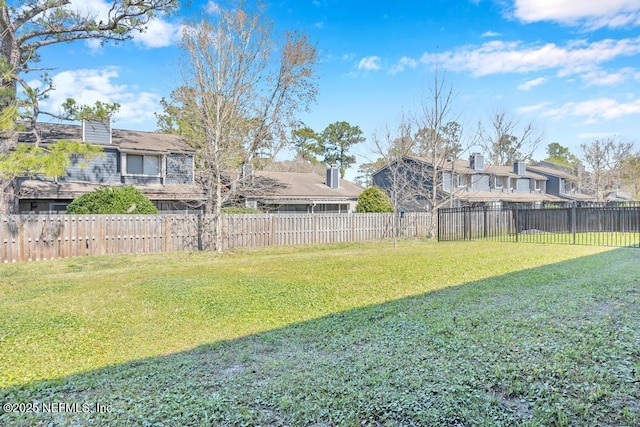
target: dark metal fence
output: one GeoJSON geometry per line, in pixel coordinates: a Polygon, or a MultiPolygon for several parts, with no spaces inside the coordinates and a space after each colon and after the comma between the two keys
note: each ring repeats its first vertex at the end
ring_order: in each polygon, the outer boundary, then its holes
{"type": "Polygon", "coordinates": [[[490,208],[486,207],[468,208],[446,208],[438,210],[438,240],[445,241],[486,239],[495,241],[591,245],[625,247],[640,247],[640,204],[632,203],[621,204],[592,203],[588,204],[559,205],[534,208],[513,206],[508,208],[490,208]]]}

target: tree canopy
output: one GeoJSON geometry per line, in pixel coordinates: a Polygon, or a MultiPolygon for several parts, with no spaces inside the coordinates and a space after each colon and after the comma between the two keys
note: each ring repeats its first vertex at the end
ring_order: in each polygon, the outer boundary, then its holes
{"type": "Polygon", "coordinates": [[[548,145],[546,150],[547,154],[547,158],[545,158],[545,161],[564,166],[574,169],[580,164],[580,160],[577,156],[570,152],[569,148],[563,146],[557,142],[553,142],[548,145]]]}
{"type": "Polygon", "coordinates": [[[299,155],[308,160],[338,166],[341,178],[344,178],[346,170],[356,162],[355,156],[349,153],[350,148],[355,145],[364,142],[365,138],[361,129],[357,126],[352,126],[343,120],[329,125],[320,133],[315,132],[314,130],[308,127],[301,127],[293,132],[294,144],[299,155]]]}
{"type": "Polygon", "coordinates": [[[163,101],[164,113],[158,116],[159,129],[181,134],[187,143],[196,149],[196,180],[206,193],[205,211],[214,215],[215,250],[221,249],[221,225],[220,218],[222,206],[237,195],[237,190],[243,188],[245,166],[260,165],[273,157],[286,142],[295,122],[296,113],[307,110],[316,95],[315,68],[317,52],[304,33],[286,32],[281,36],[274,34],[272,22],[264,15],[264,6],[260,3],[251,10],[240,0],[190,25],[188,30],[183,33],[182,45],[184,56],[179,65],[183,83],[171,93],[171,99],[163,101]]]}
{"type": "MultiPolygon", "coordinates": [[[[130,39],[134,31],[144,31],[148,23],[156,14],[172,12],[178,5],[178,0],[107,0],[109,6],[103,15],[90,11],[82,11],[69,0],[36,0],[0,1],[0,162],[6,162],[21,154],[29,156],[34,153],[27,151],[16,152],[18,143],[18,133],[25,130],[32,131],[36,139],[35,124],[40,113],[61,119],[80,118],[91,112],[69,101],[62,114],[40,110],[39,102],[54,89],[51,78],[45,71],[41,77],[42,85],[32,86],[26,76],[34,72],[42,72],[46,69],[39,66],[39,49],[50,45],[90,39],[119,42],[130,39]],[[19,126],[18,121],[27,123],[26,127],[19,126]]],[[[0,178],[0,212],[9,213],[17,210],[16,185],[15,176],[9,177],[0,178]]],[[[39,156],[53,156],[46,163],[50,164],[64,149],[50,151],[44,148],[37,151],[39,156]]],[[[112,104],[103,104],[92,113],[107,112],[117,107],[112,104]]],[[[67,144],[65,149],[70,150],[71,146],[67,144]]]]}

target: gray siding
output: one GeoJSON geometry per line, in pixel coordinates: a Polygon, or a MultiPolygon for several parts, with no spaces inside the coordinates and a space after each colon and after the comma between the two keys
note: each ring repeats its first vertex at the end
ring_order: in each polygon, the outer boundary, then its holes
{"type": "Polygon", "coordinates": [[[119,154],[118,151],[113,149],[106,149],[99,155],[88,162],[77,156],[71,156],[71,166],[66,169],[66,175],[63,180],[69,181],[104,182],[120,182],[119,154]]]}
{"type": "Polygon", "coordinates": [[[122,183],[127,184],[137,185],[156,184],[162,184],[162,178],[158,176],[143,176],[145,175],[134,176],[128,175],[130,176],[122,175],[122,183]]]}
{"type": "Polygon", "coordinates": [[[531,192],[530,181],[528,178],[518,178],[517,181],[517,189],[515,186],[512,190],[513,192],[522,193],[529,193],[531,192]]]}
{"type": "Polygon", "coordinates": [[[194,159],[192,155],[180,154],[169,154],[166,158],[166,184],[186,184],[193,183],[193,163],[194,159]]]}
{"type": "Polygon", "coordinates": [[[483,174],[476,174],[472,176],[472,182],[473,184],[471,188],[475,191],[491,191],[490,182],[490,176],[483,174]]]}
{"type": "Polygon", "coordinates": [[[83,124],[83,141],[88,142],[99,144],[111,144],[111,127],[110,123],[105,123],[98,121],[85,121],[83,124]]]}
{"type": "Polygon", "coordinates": [[[560,177],[556,177],[548,175],[546,175],[548,179],[547,181],[546,190],[547,194],[556,195],[554,196],[559,196],[561,191],[562,180],[560,177]]]}
{"type": "Polygon", "coordinates": [[[451,181],[452,177],[451,176],[451,172],[445,171],[444,170],[442,177],[442,181],[443,179],[442,185],[443,191],[448,192],[452,191],[451,190],[451,181]]]}

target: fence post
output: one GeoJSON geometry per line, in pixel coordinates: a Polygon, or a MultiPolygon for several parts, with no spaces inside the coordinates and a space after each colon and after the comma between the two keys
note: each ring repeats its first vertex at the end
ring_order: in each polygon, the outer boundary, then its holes
{"type": "Polygon", "coordinates": [[[463,219],[464,225],[463,223],[464,235],[464,240],[472,240],[470,234],[471,230],[470,229],[470,209],[472,208],[467,207],[465,208],[464,209],[463,219]]]}
{"type": "Polygon", "coordinates": [[[163,235],[164,252],[166,253],[170,251],[170,221],[169,223],[170,219],[167,215],[163,218],[164,226],[164,237],[163,235]]]}
{"type": "Polygon", "coordinates": [[[18,218],[18,231],[19,229],[18,236],[18,244],[19,246],[18,261],[26,261],[25,248],[26,243],[25,240],[26,238],[24,230],[24,221],[21,216],[17,216],[18,218]]]}
{"type": "Polygon", "coordinates": [[[270,219],[270,245],[272,245],[272,246],[276,244],[276,240],[275,223],[275,217],[272,213],[270,219]]]}
{"type": "Polygon", "coordinates": [[[483,222],[483,237],[486,238],[488,237],[488,209],[486,205],[484,205],[483,208],[483,217],[484,215],[483,222]]]}
{"type": "Polygon", "coordinates": [[[514,216],[515,238],[516,244],[519,240],[519,233],[518,214],[518,205],[515,205],[514,210],[513,208],[514,216]]]}
{"type": "Polygon", "coordinates": [[[356,219],[355,214],[351,213],[350,216],[351,214],[351,240],[349,240],[353,242],[356,241],[356,219]]]}
{"type": "Polygon", "coordinates": [[[203,248],[203,222],[202,213],[198,213],[200,214],[197,214],[197,231],[196,229],[197,237],[197,250],[202,252],[203,248]]]}
{"type": "Polygon", "coordinates": [[[576,204],[574,200],[571,204],[570,214],[571,218],[571,225],[572,239],[574,246],[576,243],[576,204]]]}

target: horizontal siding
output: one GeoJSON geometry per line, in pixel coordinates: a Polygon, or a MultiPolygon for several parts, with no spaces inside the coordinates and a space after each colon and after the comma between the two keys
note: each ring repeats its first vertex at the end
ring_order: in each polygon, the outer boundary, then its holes
{"type": "Polygon", "coordinates": [[[105,150],[100,155],[88,161],[76,156],[71,156],[71,165],[66,170],[65,180],[73,181],[98,182],[120,182],[120,175],[118,166],[119,160],[119,155],[117,150],[105,150]]]}
{"type": "Polygon", "coordinates": [[[162,184],[162,178],[158,176],[149,176],[137,175],[139,176],[131,175],[124,175],[122,178],[122,182],[125,184],[137,185],[156,184],[162,184]]]}
{"type": "Polygon", "coordinates": [[[193,183],[193,156],[181,154],[169,154],[166,159],[166,184],[188,184],[193,183]]]}
{"type": "Polygon", "coordinates": [[[105,123],[98,121],[90,121],[88,120],[83,123],[84,141],[93,143],[102,144],[111,144],[111,126],[109,122],[105,123]]]}

